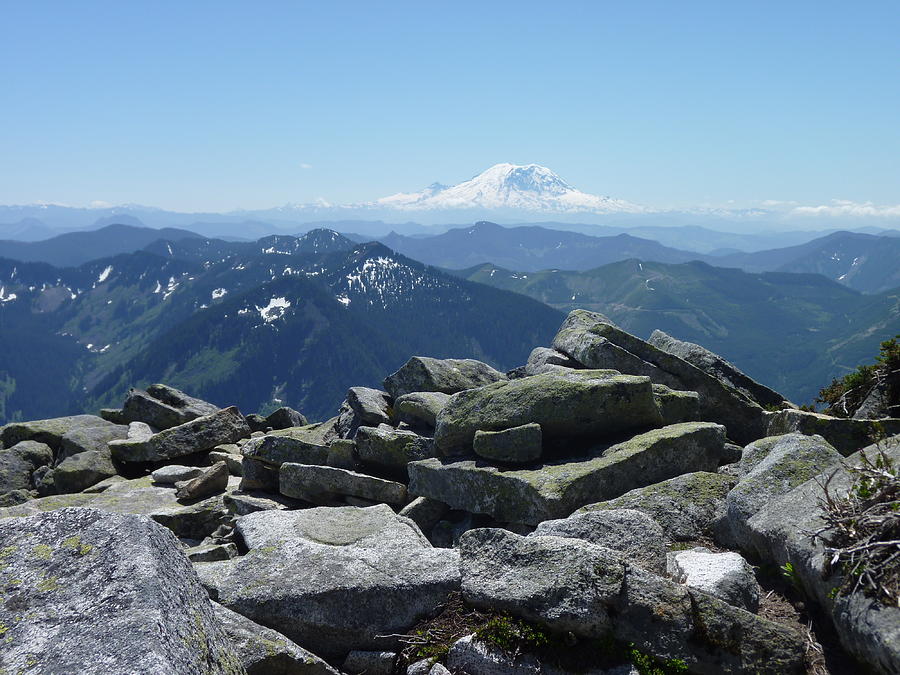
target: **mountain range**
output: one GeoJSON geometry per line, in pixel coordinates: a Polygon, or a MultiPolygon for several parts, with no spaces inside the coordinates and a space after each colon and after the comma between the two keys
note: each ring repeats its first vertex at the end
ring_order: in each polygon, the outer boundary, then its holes
{"type": "MultiPolygon", "coordinates": [[[[456,185],[431,184],[425,189],[345,204],[331,204],[321,199],[308,203],[289,203],[275,208],[234,210],[226,213],[204,212],[184,213],[133,204],[84,208],[49,203],[0,206],[0,239],[34,240],[46,236],[48,230],[58,233],[114,222],[185,228],[205,236],[255,238],[269,234],[294,233],[302,223],[357,223],[349,230],[371,237],[393,229],[403,234],[420,234],[448,224],[488,220],[510,223],[552,222],[556,229],[570,229],[596,235],[620,234],[612,230],[639,228],[633,234],[644,237],[660,226],[694,228],[685,232],[703,252],[732,248],[748,250],[741,244],[705,241],[696,228],[717,230],[752,237],[762,233],[767,239],[776,232],[870,228],[874,230],[894,228],[900,220],[896,207],[882,208],[869,204],[842,203],[830,206],[801,206],[793,203],[773,202],[754,208],[652,208],[612,196],[599,196],[575,188],[552,170],[537,164],[517,165],[501,162],[456,185]],[[419,222],[408,222],[412,215],[419,222]]],[[[785,244],[802,243],[786,239],[785,244]]]]}
{"type": "Polygon", "coordinates": [[[398,255],[378,243],[359,245],[332,232],[315,231],[300,239],[275,237],[250,244],[190,239],[157,243],[146,250],[97,260],[72,268],[57,268],[44,263],[0,260],[0,420],[43,417],[94,408],[118,401],[129,387],[165,380],[214,402],[235,402],[249,413],[288,404],[317,419],[332,416],[351,385],[379,386],[384,373],[394,371],[412,354],[479,358],[503,370],[523,363],[533,345],[550,340],[563,314],[525,296],[466,281],[398,255]]]}
{"type": "Polygon", "coordinates": [[[458,272],[463,278],[528,295],[565,312],[580,307],[601,312],[635,335],[646,338],[656,328],[678,338],[701,344],[725,356],[750,375],[800,403],[810,403],[821,387],[876,355],[880,342],[900,333],[900,289],[866,296],[820,275],[775,272],[753,273],[696,262],[673,264],[627,260],[580,272],[563,271],[515,272],[488,264],[458,272]]]}

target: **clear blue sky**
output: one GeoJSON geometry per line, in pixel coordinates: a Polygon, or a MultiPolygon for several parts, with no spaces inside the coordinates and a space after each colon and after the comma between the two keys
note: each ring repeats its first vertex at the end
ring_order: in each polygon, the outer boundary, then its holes
{"type": "Polygon", "coordinates": [[[366,200],[440,181],[454,184],[497,162],[543,163],[580,189],[653,206],[680,206],[786,200],[818,205],[834,198],[900,204],[900,5],[896,2],[525,2],[173,2],[0,0],[0,203],[138,203],[182,210],[258,208],[322,198],[334,203],[366,200]]]}

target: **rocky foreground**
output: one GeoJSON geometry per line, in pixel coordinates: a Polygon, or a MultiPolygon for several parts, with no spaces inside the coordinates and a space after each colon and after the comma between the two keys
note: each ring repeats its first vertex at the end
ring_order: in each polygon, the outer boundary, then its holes
{"type": "Polygon", "coordinates": [[[900,463],[900,419],[839,419],[802,411],[709,352],[656,331],[648,343],[620,330],[601,315],[579,310],[571,313],[549,348],[535,348],[526,365],[505,375],[478,361],[413,358],[383,382],[385,391],[352,387],[336,418],[315,425],[287,407],[263,418],[217,407],[160,384],[130,393],[121,410],[5,425],[0,432],[0,673],[410,673],[771,673],[815,672],[808,633],[761,610],[770,595],[759,586],[766,570],[781,568],[850,661],[875,672],[900,673],[900,609],[860,593],[841,592],[843,580],[815,532],[822,524],[822,482],[834,493],[851,489],[853,467],[876,434],[879,450],[900,463]]]}

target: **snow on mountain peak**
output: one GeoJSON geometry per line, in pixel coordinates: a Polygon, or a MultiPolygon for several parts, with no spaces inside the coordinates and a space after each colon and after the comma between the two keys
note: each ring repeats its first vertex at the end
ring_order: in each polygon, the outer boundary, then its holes
{"type": "Polygon", "coordinates": [[[536,164],[520,165],[501,163],[493,166],[469,180],[452,186],[444,186],[436,183],[417,193],[400,193],[377,200],[374,205],[407,210],[431,210],[477,208],[500,209],[515,209],[535,211],[596,212],[626,212],[633,213],[643,211],[640,206],[621,200],[584,193],[569,185],[550,169],[536,164]]]}

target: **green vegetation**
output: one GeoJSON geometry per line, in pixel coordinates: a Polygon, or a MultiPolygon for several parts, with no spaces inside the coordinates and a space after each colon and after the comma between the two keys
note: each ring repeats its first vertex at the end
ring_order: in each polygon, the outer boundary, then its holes
{"type": "Polygon", "coordinates": [[[875,364],[861,365],[854,371],[839,379],[833,380],[831,384],[821,390],[816,401],[826,405],[825,413],[840,417],[851,417],[873,391],[882,390],[888,409],[900,410],[900,334],[882,343],[875,364]]]}

